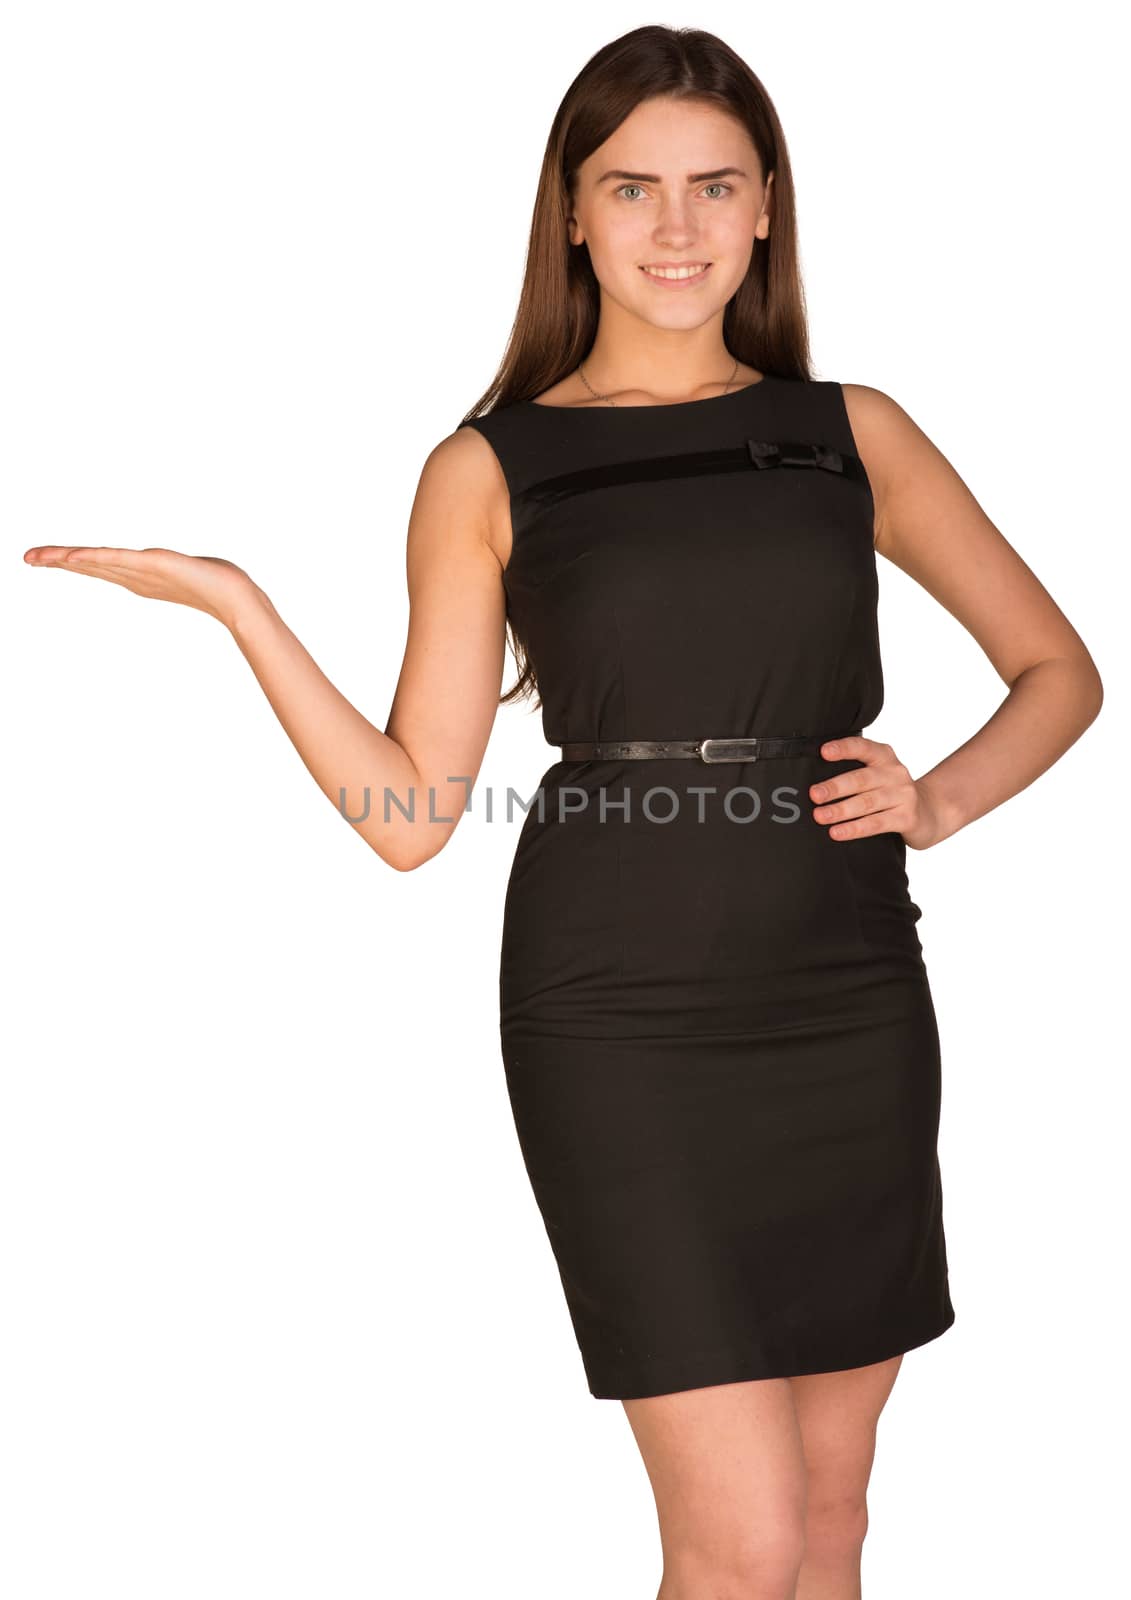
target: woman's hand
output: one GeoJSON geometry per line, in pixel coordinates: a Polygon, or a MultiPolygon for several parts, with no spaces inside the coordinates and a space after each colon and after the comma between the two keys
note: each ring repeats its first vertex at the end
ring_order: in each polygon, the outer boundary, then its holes
{"type": "Polygon", "coordinates": [[[144,597],[163,600],[199,609],[229,627],[249,596],[263,594],[244,570],[222,558],[186,555],[163,547],[148,547],[142,550],[95,547],[42,546],[26,550],[23,560],[30,565],[56,567],[107,580],[144,597]]]}
{"type": "Polygon", "coordinates": [[[816,821],[828,825],[831,838],[848,840],[889,831],[901,833],[908,846],[922,850],[950,835],[940,811],[923,780],[915,781],[889,745],[860,736],[849,736],[821,745],[821,755],[829,760],[859,760],[865,765],[809,785],[809,797],[818,803],[813,815],[816,821]]]}

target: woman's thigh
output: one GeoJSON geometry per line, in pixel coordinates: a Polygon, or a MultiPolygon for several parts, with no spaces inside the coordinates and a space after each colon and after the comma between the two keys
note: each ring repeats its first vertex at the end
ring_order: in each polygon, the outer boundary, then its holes
{"type": "Polygon", "coordinates": [[[790,1380],[782,1378],[718,1385],[622,1402],[642,1456],[655,1498],[666,1575],[690,1569],[706,1574],[734,1575],[787,1572],[801,1561],[805,1519],[806,1473],[802,1434],[790,1380]]]}
{"type": "Polygon", "coordinates": [[[787,1570],[802,1558],[807,1540],[844,1526],[854,1528],[863,1510],[875,1449],[877,1420],[897,1378],[902,1356],[889,1361],[844,1371],[712,1386],[622,1402],[642,1456],[656,1502],[665,1571],[741,1574],[787,1570]]]}
{"type": "Polygon", "coordinates": [[[800,1376],[787,1380],[792,1389],[805,1459],[809,1516],[842,1510],[851,1515],[854,1505],[862,1510],[875,1452],[878,1418],[894,1386],[903,1358],[900,1354],[890,1360],[856,1369],[800,1376]]]}

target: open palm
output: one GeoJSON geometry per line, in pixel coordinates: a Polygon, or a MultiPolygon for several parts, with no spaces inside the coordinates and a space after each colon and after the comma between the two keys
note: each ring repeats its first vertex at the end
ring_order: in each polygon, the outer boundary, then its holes
{"type": "Polygon", "coordinates": [[[226,559],[207,556],[192,556],[162,547],[147,547],[141,550],[106,547],[47,546],[29,548],[23,556],[28,565],[53,567],[107,580],[146,598],[163,600],[199,609],[227,625],[241,597],[255,587],[245,571],[226,559]]]}

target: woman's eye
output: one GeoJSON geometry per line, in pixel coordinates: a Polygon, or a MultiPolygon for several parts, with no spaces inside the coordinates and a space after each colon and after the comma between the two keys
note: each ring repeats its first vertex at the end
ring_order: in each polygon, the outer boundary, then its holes
{"type": "MultiPolygon", "coordinates": [[[[638,184],[628,183],[620,186],[616,193],[623,195],[629,190],[634,190],[638,193],[643,193],[642,187],[638,184]]],[[[716,182],[705,186],[709,190],[721,191],[723,193],[730,193],[731,186],[720,182],[716,182]]]]}

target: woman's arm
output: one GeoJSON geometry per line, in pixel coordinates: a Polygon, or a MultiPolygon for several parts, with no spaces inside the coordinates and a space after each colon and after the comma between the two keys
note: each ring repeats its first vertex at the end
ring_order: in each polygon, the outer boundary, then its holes
{"type": "Polygon", "coordinates": [[[872,387],[845,384],[842,388],[852,428],[874,492],[876,550],[918,582],[972,634],[1010,691],[993,716],[968,741],[915,782],[941,823],[936,843],[1016,795],[1056,762],[1100,713],[1104,691],[1097,667],[1080,637],[1032,571],[992,523],[950,463],[894,400],[872,387]]]}
{"type": "Polygon", "coordinates": [[[509,508],[500,467],[486,442],[474,429],[462,429],[439,443],[423,466],[406,539],[410,618],[404,659],[386,732],[381,732],[334,687],[255,582],[229,562],[162,549],[138,551],[80,547],[38,547],[24,554],[29,565],[53,566],[104,578],[149,598],[165,599],[203,610],[227,625],[308,771],[341,814],[361,819],[369,789],[368,816],[352,824],[384,862],[408,871],[434,856],[455,830],[479,770],[498,706],[505,642],[505,601],[498,550],[509,537],[509,508]]]}
{"type": "Polygon", "coordinates": [[[385,733],[379,731],[331,684],[261,592],[250,595],[230,624],[233,636],[313,778],[336,807],[344,788],[348,814],[359,816],[369,787],[369,819],[354,824],[368,844],[394,868],[410,871],[436,855],[454,831],[478,774],[497,710],[505,644],[505,600],[491,519],[498,506],[498,467],[486,441],[470,428],[442,440],[425,462],[410,515],[406,563],[410,610],[406,649],[385,733]],[[414,813],[413,821],[402,815],[397,803],[414,813]]]}

